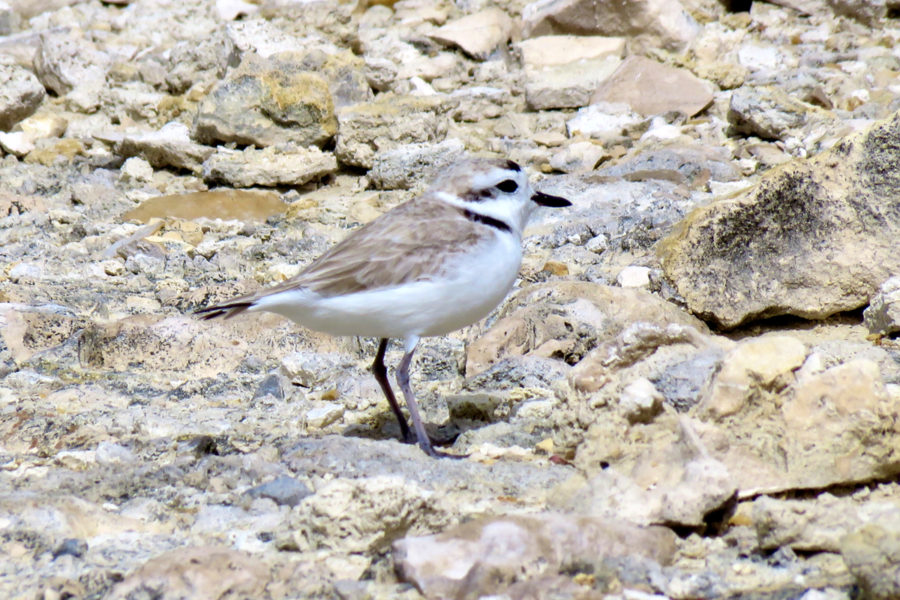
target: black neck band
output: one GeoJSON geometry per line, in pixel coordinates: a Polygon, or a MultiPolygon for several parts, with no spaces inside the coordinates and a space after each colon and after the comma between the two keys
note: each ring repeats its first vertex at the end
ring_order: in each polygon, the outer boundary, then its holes
{"type": "Polygon", "coordinates": [[[501,231],[512,232],[512,228],[506,223],[498,219],[477,213],[467,209],[463,211],[464,216],[471,221],[480,223],[497,229],[501,231]]]}

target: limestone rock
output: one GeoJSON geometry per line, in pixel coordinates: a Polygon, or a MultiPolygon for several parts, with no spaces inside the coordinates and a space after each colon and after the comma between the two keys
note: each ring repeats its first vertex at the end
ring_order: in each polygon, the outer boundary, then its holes
{"type": "Polygon", "coordinates": [[[117,144],[115,150],[118,154],[124,157],[140,156],[155,167],[174,167],[199,172],[202,162],[215,152],[214,148],[191,141],[189,129],[182,123],[173,121],[165,125],[157,131],[151,131],[144,133],[128,133],[117,144]]]}
{"type": "Polygon", "coordinates": [[[193,126],[193,137],[203,143],[232,142],[263,147],[279,143],[292,142],[303,146],[323,144],[335,135],[337,128],[333,100],[327,83],[322,77],[299,66],[302,58],[290,52],[265,58],[248,55],[237,69],[218,85],[201,101],[193,126]]]}
{"type": "Polygon", "coordinates": [[[748,403],[761,401],[767,394],[782,390],[794,382],[793,372],[802,365],[807,353],[805,345],[795,337],[780,335],[748,340],[738,345],[723,358],[722,365],[711,386],[701,402],[700,411],[720,419],[740,412],[748,403]]]}
{"type": "Polygon", "coordinates": [[[73,30],[47,32],[42,35],[35,59],[35,72],[42,83],[58,95],[63,96],[77,88],[96,90],[101,88],[111,61],[110,56],[101,50],[77,29],[73,30]]]}
{"type": "Polygon", "coordinates": [[[752,319],[788,314],[809,318],[819,318],[864,306],[883,280],[900,269],[900,255],[896,251],[896,240],[900,232],[900,176],[892,167],[900,158],[900,113],[866,131],[844,139],[831,150],[809,160],[797,161],[768,174],[750,193],[712,203],[691,213],[660,246],[663,269],[693,312],[728,329],[752,319]],[[844,225],[849,221],[857,224],[851,229],[844,225]]]}
{"type": "Polygon", "coordinates": [[[613,338],[630,324],[636,321],[667,324],[673,322],[706,329],[699,322],[653,295],[642,290],[618,288],[583,282],[558,282],[556,283],[531,286],[520,291],[507,302],[499,318],[493,326],[469,345],[466,363],[466,373],[470,376],[511,355],[522,355],[559,358],[576,363],[603,341],[613,338]]]}
{"type": "Polygon", "coordinates": [[[736,132],[754,135],[764,139],[782,139],[790,130],[800,128],[806,123],[808,114],[819,109],[793,98],[780,89],[773,87],[742,86],[732,93],[728,113],[728,120],[736,132]]]}
{"type": "Polygon", "coordinates": [[[606,103],[598,103],[582,108],[565,124],[569,137],[585,136],[603,141],[615,141],[627,136],[630,130],[634,130],[645,121],[644,117],[633,112],[627,104],[621,103],[614,104],[606,103]]]}
{"type": "Polygon", "coordinates": [[[601,565],[604,559],[625,560],[629,557],[644,557],[665,565],[672,560],[675,547],[675,537],[670,530],[660,527],[641,528],[618,520],[575,516],[553,513],[490,518],[470,522],[436,535],[404,538],[394,543],[395,563],[402,579],[414,584],[428,598],[480,597],[502,593],[516,581],[528,581],[556,575],[569,564],[601,565]]]}
{"type": "Polygon", "coordinates": [[[865,323],[871,334],[890,335],[900,331],[900,276],[892,276],[881,285],[863,314],[865,323]]]}
{"type": "Polygon", "coordinates": [[[432,181],[436,174],[463,158],[465,154],[465,146],[459,139],[446,139],[439,143],[428,143],[408,144],[395,149],[379,153],[375,158],[373,165],[368,174],[369,179],[377,189],[417,189],[432,181]]]}
{"type": "Polygon", "coordinates": [[[874,600],[888,600],[900,597],[900,507],[895,507],[891,513],[883,516],[876,521],[866,523],[845,537],[841,542],[840,550],[844,561],[862,589],[864,598],[874,600]]]}
{"type": "Polygon", "coordinates": [[[513,29],[513,21],[502,9],[492,7],[450,22],[430,33],[429,37],[443,44],[458,47],[471,57],[480,60],[485,60],[496,49],[508,41],[513,29]]]}
{"type": "Polygon", "coordinates": [[[591,98],[591,105],[600,102],[625,103],[636,112],[645,116],[651,116],[676,111],[690,117],[700,112],[712,103],[713,97],[710,84],[698,78],[687,70],[665,65],[637,55],[631,55],[610,76],[606,78],[591,98]]]}
{"type": "Polygon", "coordinates": [[[337,170],[337,163],[333,154],[322,151],[315,147],[301,148],[290,145],[280,145],[260,149],[249,148],[242,150],[231,150],[220,148],[207,158],[202,167],[204,179],[211,182],[225,182],[234,187],[301,185],[321,178],[337,170]]]}
{"type": "Polygon", "coordinates": [[[625,50],[625,38],[621,37],[564,35],[548,35],[524,40],[515,45],[521,53],[523,63],[526,68],[538,69],[544,67],[563,65],[574,62],[586,61],[614,56],[621,58],[625,50]]]}
{"type": "Polygon", "coordinates": [[[603,158],[609,155],[601,144],[590,141],[583,140],[569,143],[564,146],[553,154],[549,164],[554,170],[569,173],[592,171],[603,158]]]}
{"type": "Polygon", "coordinates": [[[392,94],[382,94],[373,102],[345,107],[338,112],[340,128],[334,153],[341,163],[371,169],[378,153],[395,149],[411,143],[433,143],[442,141],[447,134],[448,120],[445,112],[450,108],[441,98],[427,97],[396,96],[392,94]]]}
{"type": "Polygon", "coordinates": [[[329,483],[301,502],[292,517],[293,538],[300,549],[339,548],[349,552],[382,551],[387,549],[393,541],[406,535],[428,517],[431,494],[414,483],[397,476],[376,476],[359,479],[338,479],[329,483]]]}
{"type": "Polygon", "coordinates": [[[887,502],[866,502],[861,504],[847,497],[838,497],[825,493],[811,500],[778,499],[767,496],[761,496],[753,502],[752,519],[760,547],[766,551],[786,546],[799,551],[814,551],[840,552],[842,544],[842,539],[866,523],[883,522],[899,509],[900,505],[887,502]]]}
{"type": "Polygon", "coordinates": [[[18,122],[34,113],[44,97],[45,91],[37,77],[31,72],[16,65],[0,64],[0,130],[8,131],[18,122]]]}
{"type": "Polygon", "coordinates": [[[683,49],[700,31],[700,27],[684,9],[680,2],[660,0],[643,0],[625,3],[590,0],[540,0],[525,6],[522,15],[525,38],[553,34],[621,36],[631,38],[637,48],[662,47],[673,50],[683,49]]]}
{"type": "Polygon", "coordinates": [[[184,598],[207,598],[217,600],[236,596],[243,597],[258,597],[263,594],[270,577],[268,568],[261,560],[246,553],[227,548],[213,547],[189,547],[172,550],[149,560],[115,586],[107,597],[113,600],[123,600],[147,593],[150,589],[157,597],[184,598]]]}

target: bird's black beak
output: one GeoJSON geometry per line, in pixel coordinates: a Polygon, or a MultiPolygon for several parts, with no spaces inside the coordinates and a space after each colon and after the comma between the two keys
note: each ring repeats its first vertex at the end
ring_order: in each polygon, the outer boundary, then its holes
{"type": "Polygon", "coordinates": [[[539,192],[535,192],[531,199],[534,202],[539,205],[549,207],[564,207],[571,206],[572,203],[568,200],[564,198],[539,192]]]}

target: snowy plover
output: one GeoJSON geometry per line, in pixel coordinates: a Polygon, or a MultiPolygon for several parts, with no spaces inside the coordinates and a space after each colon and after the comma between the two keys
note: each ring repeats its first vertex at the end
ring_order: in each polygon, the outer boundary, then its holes
{"type": "Polygon", "coordinates": [[[572,205],[567,199],[534,191],[521,167],[514,162],[500,159],[473,159],[460,162],[437,179],[424,194],[387,212],[348,236],[292,279],[262,291],[198,310],[205,318],[230,317],[248,310],[276,312],[306,327],[334,335],[349,335],[381,338],[371,369],[397,418],[405,441],[417,441],[422,450],[433,457],[443,455],[432,448],[409,383],[409,367],[420,337],[443,335],[480,320],[498,305],[513,286],[522,259],[521,236],[530,215],[537,206],[562,207],[572,205]],[[403,338],[405,353],[397,368],[397,381],[405,398],[415,433],[411,432],[389,383],[383,359],[389,338],[403,338]]]}

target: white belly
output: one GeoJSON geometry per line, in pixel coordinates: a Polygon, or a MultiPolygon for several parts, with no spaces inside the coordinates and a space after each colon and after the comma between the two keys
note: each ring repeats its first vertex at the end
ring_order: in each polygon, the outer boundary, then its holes
{"type": "Polygon", "coordinates": [[[453,257],[460,263],[444,277],[342,296],[321,297],[306,290],[295,290],[264,297],[249,310],[264,310],[281,314],[308,328],[334,335],[351,335],[382,338],[443,335],[471,324],[487,316],[505,297],[514,283],[521,261],[521,243],[514,235],[497,235],[494,242],[475,253],[453,257]]]}

